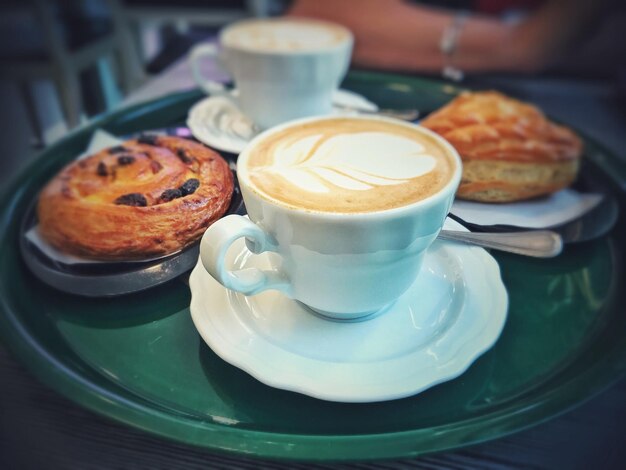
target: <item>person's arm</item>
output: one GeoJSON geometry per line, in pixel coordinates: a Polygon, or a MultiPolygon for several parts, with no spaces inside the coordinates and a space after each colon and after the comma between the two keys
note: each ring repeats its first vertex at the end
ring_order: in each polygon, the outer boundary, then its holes
{"type": "MultiPolygon", "coordinates": [[[[443,32],[453,21],[455,12],[407,3],[401,0],[296,0],[287,15],[318,18],[343,24],[352,31],[356,39],[352,63],[358,66],[391,70],[420,71],[440,71],[446,62],[439,45],[443,32]]],[[[465,71],[487,71],[491,70],[532,72],[542,69],[560,52],[566,47],[586,23],[592,20],[600,2],[592,2],[585,0],[553,0],[547,2],[525,20],[516,24],[504,22],[496,18],[472,14],[463,22],[454,58],[454,65],[465,71]]]]}

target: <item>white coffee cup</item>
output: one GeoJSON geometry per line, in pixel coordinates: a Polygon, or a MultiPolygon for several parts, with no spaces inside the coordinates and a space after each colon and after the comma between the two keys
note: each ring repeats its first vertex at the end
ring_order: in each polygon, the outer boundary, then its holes
{"type": "Polygon", "coordinates": [[[352,51],[353,37],[349,30],[340,25],[316,20],[276,18],[238,21],[222,30],[219,35],[219,47],[214,44],[202,44],[194,47],[189,55],[193,76],[200,87],[210,95],[225,96],[235,101],[236,105],[262,129],[298,118],[328,114],[332,108],[332,97],[348,69],[352,51]],[[200,61],[207,57],[211,57],[232,76],[236,85],[237,97],[231,93],[220,83],[207,79],[202,75],[200,61]]]}
{"type": "Polygon", "coordinates": [[[200,256],[205,269],[226,288],[250,295],[274,288],[330,318],[350,320],[379,312],[402,295],[415,280],[424,254],[442,228],[461,178],[461,161],[455,149],[441,137],[420,126],[386,118],[356,116],[315,118],[294,121],[271,129],[255,137],[239,157],[237,173],[249,218],[231,215],[217,221],[205,233],[201,241],[200,256]],[[248,269],[231,272],[224,263],[227,250],[235,240],[246,237],[246,248],[257,254],[268,251],[278,254],[271,270],[248,269]]]}

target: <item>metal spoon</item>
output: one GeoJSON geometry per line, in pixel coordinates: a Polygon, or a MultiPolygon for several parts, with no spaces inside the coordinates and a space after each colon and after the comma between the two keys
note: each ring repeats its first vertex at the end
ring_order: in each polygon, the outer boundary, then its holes
{"type": "Polygon", "coordinates": [[[446,240],[460,242],[528,256],[544,258],[554,257],[561,253],[563,246],[563,242],[560,235],[555,232],[544,230],[501,233],[453,231],[449,230],[443,230],[439,233],[438,238],[446,240]]]}
{"type": "Polygon", "coordinates": [[[334,108],[349,112],[353,112],[357,114],[366,115],[382,116],[408,121],[415,121],[420,116],[420,112],[416,109],[406,109],[402,110],[390,109],[379,109],[375,110],[367,109],[356,106],[350,106],[334,103],[333,106],[334,108]]]}
{"type": "MultiPolygon", "coordinates": [[[[605,193],[600,203],[586,213],[571,221],[559,225],[548,227],[548,230],[559,234],[565,244],[571,244],[587,242],[599,238],[608,234],[616,223],[619,216],[619,205],[615,197],[609,193],[605,193]]],[[[528,231],[522,227],[507,225],[492,225],[484,226],[466,221],[451,213],[448,216],[453,220],[468,228],[474,233],[518,233],[528,231]]]]}
{"type": "Polygon", "coordinates": [[[413,109],[400,110],[386,109],[380,109],[377,111],[359,111],[360,114],[370,114],[393,118],[408,121],[414,121],[419,118],[420,114],[419,110],[413,109]]]}

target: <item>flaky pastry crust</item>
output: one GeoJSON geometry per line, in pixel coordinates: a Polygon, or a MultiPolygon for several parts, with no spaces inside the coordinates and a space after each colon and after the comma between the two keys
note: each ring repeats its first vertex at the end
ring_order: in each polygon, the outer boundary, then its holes
{"type": "Polygon", "coordinates": [[[206,228],[225,213],[229,206],[234,187],[233,176],[228,164],[220,155],[203,145],[183,138],[167,136],[145,136],[102,151],[71,163],[52,179],[40,194],[37,210],[40,234],[54,247],[64,252],[92,259],[110,260],[141,259],[173,253],[188,246],[201,237],[206,228]]]}
{"type": "Polygon", "coordinates": [[[569,129],[549,121],[541,111],[534,106],[511,98],[493,90],[488,92],[463,93],[447,105],[427,117],[420,124],[439,134],[451,143],[459,153],[464,164],[463,177],[456,196],[460,198],[488,202],[506,202],[526,199],[554,192],[570,185],[576,178],[582,152],[582,140],[569,129]]]}

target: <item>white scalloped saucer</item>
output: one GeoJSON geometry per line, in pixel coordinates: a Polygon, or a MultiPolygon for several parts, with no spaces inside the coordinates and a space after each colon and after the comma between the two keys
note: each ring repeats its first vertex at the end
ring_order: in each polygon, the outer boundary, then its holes
{"type": "MultiPolygon", "coordinates": [[[[259,131],[250,119],[237,107],[233,101],[223,96],[211,96],[201,100],[190,109],[187,120],[187,125],[196,139],[216,149],[233,153],[241,153],[247,144],[259,131]]],[[[376,105],[362,96],[353,92],[339,89],[335,92],[333,98],[333,115],[354,115],[361,111],[373,112],[379,110],[376,105]]],[[[231,95],[236,96],[238,90],[232,90],[231,95]]]]}
{"type": "MultiPolygon", "coordinates": [[[[215,353],[267,385],[327,400],[343,402],[374,402],[410,396],[463,373],[473,361],[495,343],[505,323],[508,300],[497,263],[484,249],[436,240],[427,253],[420,273],[413,286],[384,313],[361,322],[339,323],[312,314],[307,308],[275,291],[269,291],[250,297],[225,289],[208,274],[199,262],[189,278],[192,296],[190,311],[195,325],[204,340],[215,353]]],[[[238,269],[246,267],[268,267],[268,254],[252,255],[245,249],[243,239],[231,248],[228,262],[238,269]]],[[[446,228],[460,230],[460,225],[448,219],[446,228]]]]}

